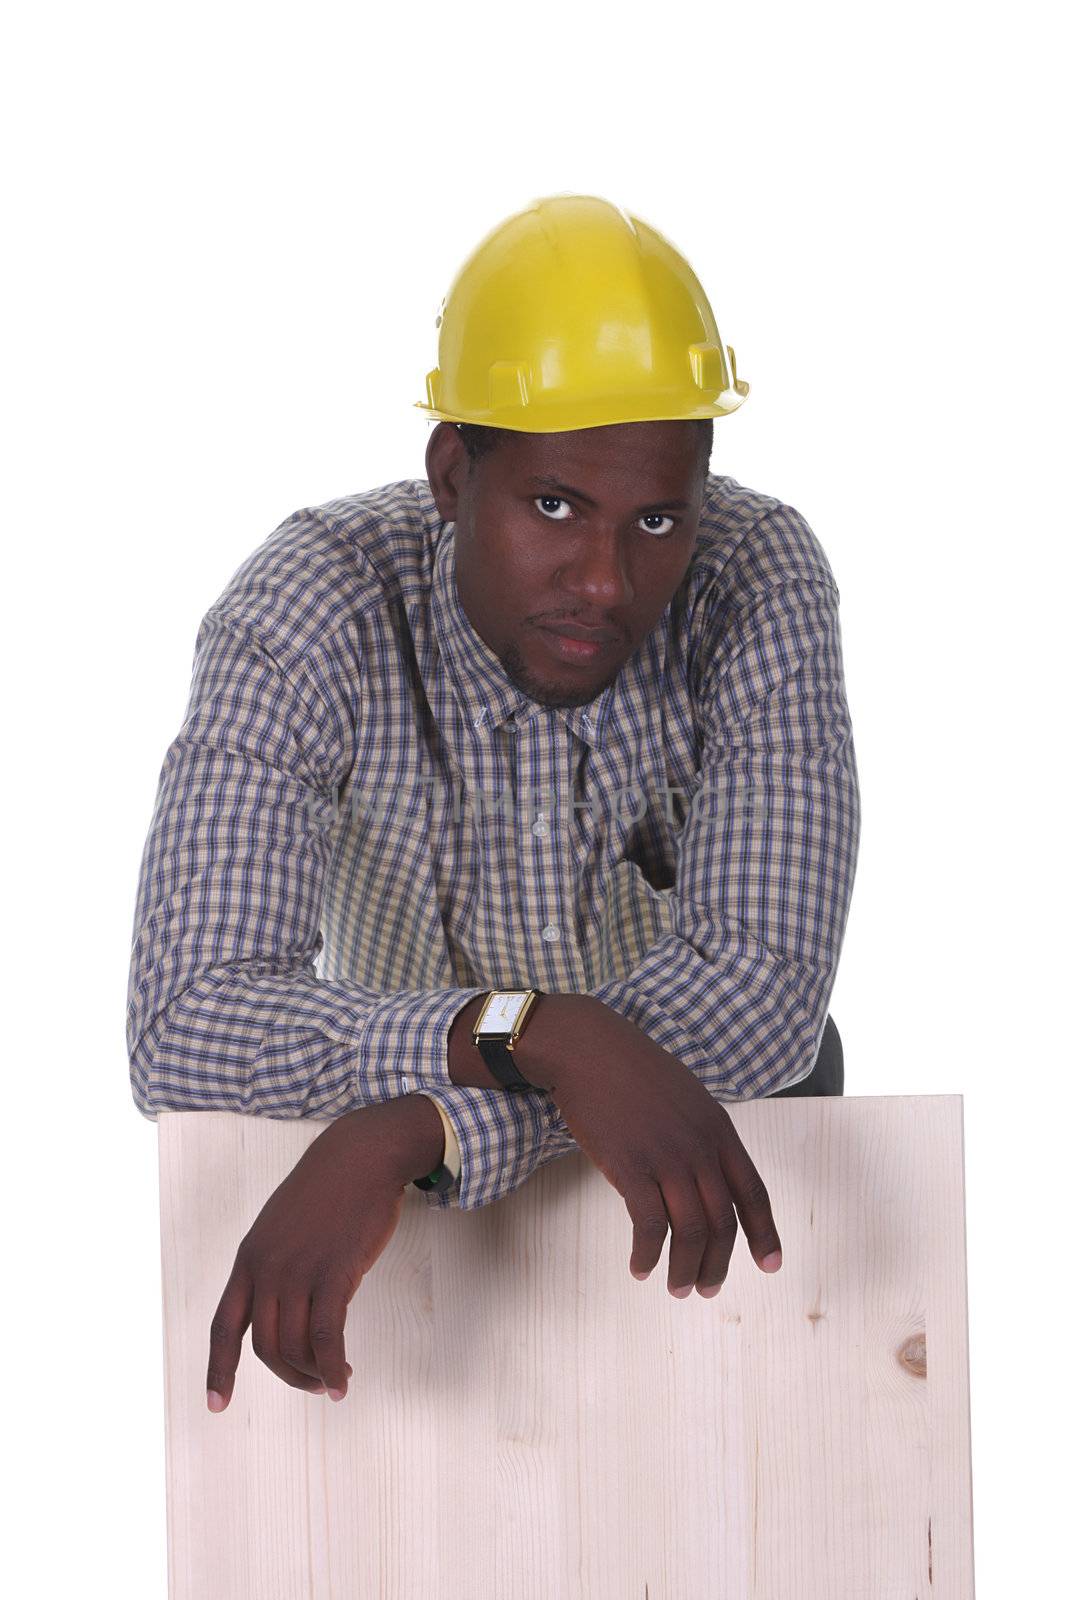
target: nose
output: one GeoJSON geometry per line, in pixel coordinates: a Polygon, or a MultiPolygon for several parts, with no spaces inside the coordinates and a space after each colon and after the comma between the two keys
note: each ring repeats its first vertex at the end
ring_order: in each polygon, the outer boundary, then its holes
{"type": "Polygon", "coordinates": [[[634,589],[629,577],[621,539],[613,529],[600,532],[590,532],[576,543],[574,551],[559,574],[559,588],[576,603],[574,609],[601,617],[630,605],[634,597],[634,589]]]}

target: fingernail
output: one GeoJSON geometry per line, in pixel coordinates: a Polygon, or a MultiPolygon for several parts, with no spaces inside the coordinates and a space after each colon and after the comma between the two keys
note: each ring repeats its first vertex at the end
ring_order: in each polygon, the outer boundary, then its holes
{"type": "Polygon", "coordinates": [[[678,1298],[686,1298],[692,1291],[694,1285],[691,1284],[684,1287],[671,1289],[669,1293],[678,1298]]]}
{"type": "Polygon", "coordinates": [[[775,1250],[763,1259],[760,1264],[764,1270],[769,1272],[777,1270],[782,1265],[782,1254],[780,1250],[775,1250]]]}
{"type": "Polygon", "coordinates": [[[224,1397],[216,1391],[210,1389],[207,1393],[207,1402],[209,1410],[216,1413],[222,1411],[225,1405],[224,1397]]]}
{"type": "Polygon", "coordinates": [[[340,1389],[331,1387],[327,1391],[330,1398],[336,1401],[343,1400],[345,1391],[340,1389]]]}
{"type": "Polygon", "coordinates": [[[709,1287],[698,1287],[698,1293],[705,1298],[710,1298],[719,1294],[723,1286],[722,1284],[709,1287]]]}
{"type": "Polygon", "coordinates": [[[643,1281],[651,1275],[649,1271],[644,1271],[642,1272],[634,1272],[632,1275],[637,1279],[643,1281]]]}

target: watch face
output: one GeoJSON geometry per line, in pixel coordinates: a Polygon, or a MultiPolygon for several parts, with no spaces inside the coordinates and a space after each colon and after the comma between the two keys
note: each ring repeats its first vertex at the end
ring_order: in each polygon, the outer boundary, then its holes
{"type": "Polygon", "coordinates": [[[499,991],[493,994],[479,1028],[479,1033],[493,1033],[510,1034],[523,1003],[527,990],[499,991]]]}

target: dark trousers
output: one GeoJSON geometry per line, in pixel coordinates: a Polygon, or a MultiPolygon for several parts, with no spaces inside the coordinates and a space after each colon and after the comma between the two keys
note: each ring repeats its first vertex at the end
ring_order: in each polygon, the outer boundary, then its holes
{"type": "Polygon", "coordinates": [[[808,1077],[784,1089],[772,1092],[764,1098],[799,1096],[843,1096],[844,1075],[843,1064],[843,1049],[840,1036],[832,1017],[828,1015],[815,1065],[808,1077]]]}

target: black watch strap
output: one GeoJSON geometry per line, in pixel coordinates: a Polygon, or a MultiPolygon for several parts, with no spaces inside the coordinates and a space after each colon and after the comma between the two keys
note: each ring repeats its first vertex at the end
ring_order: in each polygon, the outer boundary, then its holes
{"type": "Polygon", "coordinates": [[[501,1039],[483,1039],[478,1042],[478,1047],[482,1056],[490,1070],[503,1087],[510,1089],[529,1088],[533,1087],[517,1068],[513,1054],[501,1039]]]}

